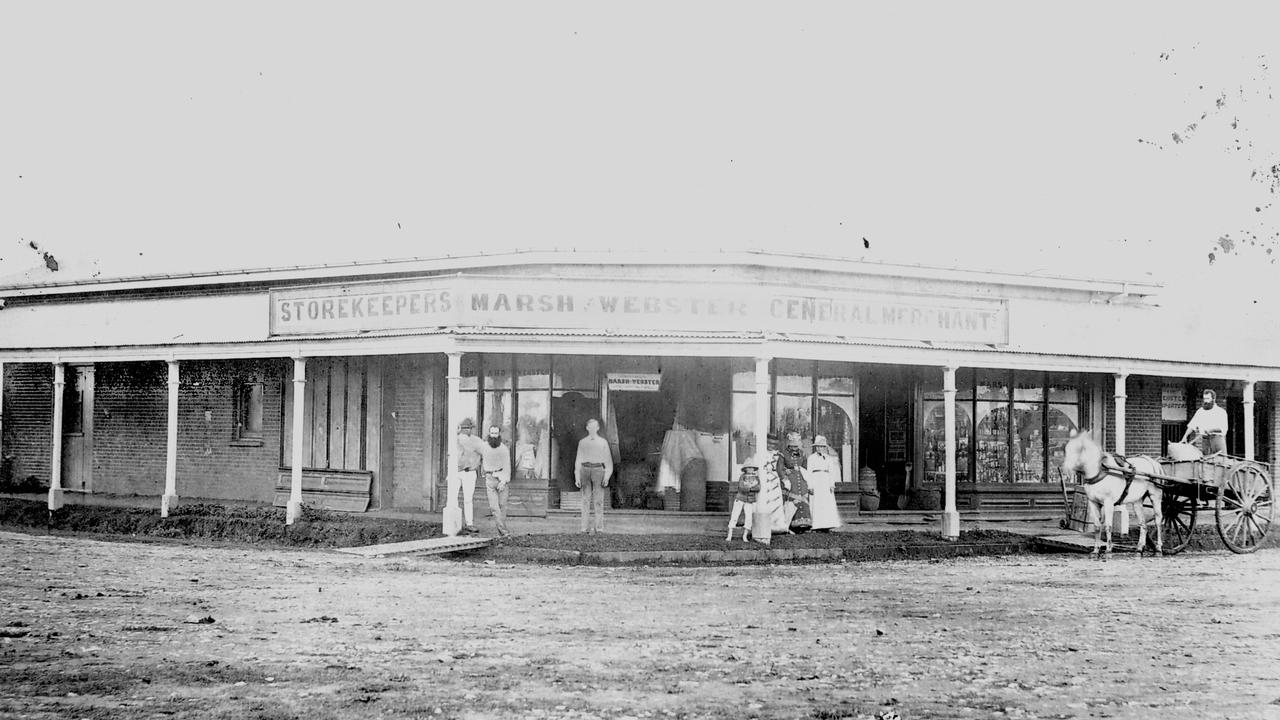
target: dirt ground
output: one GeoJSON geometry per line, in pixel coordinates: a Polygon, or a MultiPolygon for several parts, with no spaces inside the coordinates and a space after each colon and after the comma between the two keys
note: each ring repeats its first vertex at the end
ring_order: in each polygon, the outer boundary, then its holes
{"type": "Polygon", "coordinates": [[[659,718],[677,717],[744,718],[1280,718],[1280,550],[1241,556],[1215,551],[1154,560],[1121,555],[1102,565],[1071,555],[730,568],[558,567],[412,557],[367,560],[331,552],[130,543],[0,532],[5,579],[0,589],[0,717],[43,718],[659,718]]]}

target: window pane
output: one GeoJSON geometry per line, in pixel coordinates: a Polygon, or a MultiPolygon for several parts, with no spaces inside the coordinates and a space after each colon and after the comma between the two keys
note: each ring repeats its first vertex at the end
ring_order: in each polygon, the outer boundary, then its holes
{"type": "Polygon", "coordinates": [[[822,395],[854,395],[856,386],[853,377],[819,377],[818,382],[818,392],[822,395]]]}
{"type": "Polygon", "coordinates": [[[778,395],[775,401],[775,409],[773,419],[773,432],[779,440],[779,447],[782,447],[787,432],[797,432],[801,434],[803,450],[806,456],[811,452],[811,443],[813,428],[811,413],[812,396],[794,396],[778,395]]]}
{"type": "Polygon", "coordinates": [[[485,355],[483,360],[484,380],[484,390],[510,390],[512,386],[512,379],[511,356],[506,354],[485,355]]]}
{"type": "Polygon", "coordinates": [[[1006,403],[980,402],[976,403],[977,422],[975,441],[975,480],[979,483],[993,483],[1008,482],[1008,409],[1006,403]]]}
{"type": "Polygon", "coordinates": [[[776,392],[783,393],[802,393],[811,394],[813,390],[813,367],[811,362],[805,361],[793,361],[779,360],[775,362],[776,386],[776,392]]]}
{"type": "Polygon", "coordinates": [[[262,401],[263,385],[259,383],[248,383],[240,386],[238,403],[239,411],[239,432],[241,437],[248,436],[261,436],[262,430],[262,401]]]}
{"type": "Polygon", "coordinates": [[[1009,396],[1009,392],[1007,380],[1007,373],[1000,372],[982,371],[976,379],[975,387],[976,399],[981,400],[1006,400],[1009,396]]]}
{"type": "Polygon", "coordinates": [[[1039,403],[1016,403],[1014,407],[1014,482],[1044,482],[1044,451],[1043,418],[1044,406],[1039,403]]]}
{"type": "Polygon", "coordinates": [[[1065,448],[1071,431],[1079,427],[1079,409],[1076,405],[1062,404],[1054,404],[1049,407],[1048,427],[1049,439],[1049,480],[1057,480],[1063,473],[1061,466],[1065,457],[1065,448]]]}
{"type": "Polygon", "coordinates": [[[550,471],[549,396],[548,390],[526,390],[522,387],[519,393],[519,419],[516,425],[515,452],[515,477],[548,479],[550,471]]]}
{"type": "Polygon", "coordinates": [[[516,360],[516,366],[518,375],[517,384],[520,390],[531,389],[548,389],[550,385],[550,357],[542,355],[517,355],[516,360]]]}
{"type": "Polygon", "coordinates": [[[852,418],[856,410],[853,397],[820,397],[818,403],[818,416],[816,433],[824,436],[832,452],[840,465],[840,470],[835,478],[835,482],[854,482],[853,473],[856,468],[853,456],[855,444],[853,434],[852,418]]]}
{"type": "Polygon", "coordinates": [[[1043,375],[1039,373],[1018,373],[1015,381],[1014,394],[1014,401],[1044,401],[1044,382],[1043,375]]]}
{"type": "MultiPolygon", "coordinates": [[[[945,413],[944,402],[940,401],[925,401],[923,410],[924,418],[923,429],[924,439],[924,481],[941,483],[945,481],[945,413]]],[[[969,454],[969,440],[972,429],[969,405],[958,403],[956,407],[955,425],[956,429],[956,482],[968,482],[969,454]]]]}
{"type": "Polygon", "coordinates": [[[483,425],[477,428],[476,434],[486,438],[489,427],[495,425],[500,428],[503,440],[509,447],[512,443],[511,422],[511,404],[512,392],[504,390],[484,391],[483,425]]]}
{"type": "Polygon", "coordinates": [[[1078,378],[1073,375],[1055,375],[1050,376],[1049,380],[1048,395],[1050,402],[1057,402],[1074,403],[1079,402],[1079,387],[1078,378]]]}

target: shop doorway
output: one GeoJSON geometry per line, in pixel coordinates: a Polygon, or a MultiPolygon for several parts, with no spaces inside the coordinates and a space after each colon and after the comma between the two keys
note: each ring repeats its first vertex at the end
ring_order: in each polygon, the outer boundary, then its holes
{"type": "Polygon", "coordinates": [[[559,503],[559,492],[576,492],[574,464],[579,440],[587,435],[585,427],[588,420],[594,417],[599,417],[599,400],[595,397],[589,397],[578,391],[568,391],[559,396],[553,397],[551,401],[552,427],[554,446],[554,486],[557,491],[554,501],[559,503]]]}
{"type": "Polygon", "coordinates": [[[861,401],[859,405],[860,448],[862,456],[860,467],[869,467],[876,472],[881,509],[905,509],[910,499],[909,471],[912,454],[912,384],[903,373],[889,370],[868,372],[861,385],[861,401]]]}
{"type": "Polygon", "coordinates": [[[655,490],[665,434],[672,428],[675,417],[676,407],[667,393],[643,391],[614,391],[609,393],[610,419],[616,423],[619,460],[611,487],[612,506],[616,508],[659,509],[663,507],[662,498],[655,490]]]}

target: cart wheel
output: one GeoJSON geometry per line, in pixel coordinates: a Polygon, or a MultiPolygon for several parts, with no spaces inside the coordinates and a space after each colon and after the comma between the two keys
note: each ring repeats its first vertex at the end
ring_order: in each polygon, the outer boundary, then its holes
{"type": "Polygon", "coordinates": [[[1219,534],[1227,547],[1235,553],[1250,553],[1256,550],[1267,533],[1274,517],[1274,487],[1271,478],[1259,464],[1246,461],[1234,466],[1218,490],[1215,514],[1219,534]]]}
{"type": "MultiPolygon", "coordinates": [[[[1162,497],[1162,513],[1164,541],[1163,552],[1170,555],[1179,553],[1189,545],[1195,527],[1198,505],[1195,498],[1165,492],[1162,497]]],[[[1149,543],[1155,543],[1152,538],[1149,543]]]]}

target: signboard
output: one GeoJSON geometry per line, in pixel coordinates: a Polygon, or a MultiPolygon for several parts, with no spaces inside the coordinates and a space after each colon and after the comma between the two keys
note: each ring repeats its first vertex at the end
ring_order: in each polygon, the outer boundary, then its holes
{"type": "Polygon", "coordinates": [[[661,377],[660,373],[607,373],[607,387],[611,391],[656,392],[660,391],[661,377]]]}
{"type": "Polygon", "coordinates": [[[1180,387],[1162,387],[1162,421],[1169,422],[1186,422],[1188,418],[1185,391],[1180,387]]]}
{"type": "Polygon", "coordinates": [[[784,332],[859,338],[998,344],[1008,343],[1008,309],[1006,301],[916,295],[860,293],[821,289],[810,290],[731,283],[680,284],[626,280],[597,281],[560,278],[505,278],[454,275],[434,278],[271,291],[271,336],[288,336],[457,327],[784,332]]]}

